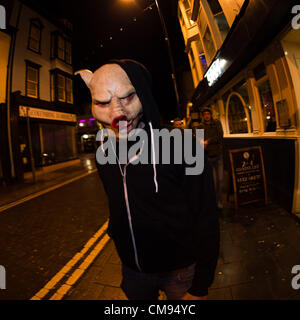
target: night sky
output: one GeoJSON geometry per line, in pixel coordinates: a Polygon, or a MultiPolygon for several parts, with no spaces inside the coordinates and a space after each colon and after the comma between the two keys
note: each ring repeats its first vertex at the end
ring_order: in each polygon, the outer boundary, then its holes
{"type": "MultiPolygon", "coordinates": [[[[74,71],[85,67],[93,71],[110,59],[131,58],[143,63],[150,71],[153,77],[153,91],[163,119],[167,121],[177,116],[177,111],[168,53],[157,9],[154,5],[152,10],[143,10],[155,2],[151,0],[88,0],[82,1],[66,0],[62,1],[52,0],[38,3],[58,17],[67,17],[73,24],[73,59],[74,71]],[[119,31],[122,26],[123,31],[119,31]],[[135,16],[136,21],[132,20],[135,16]]],[[[172,49],[176,69],[188,67],[187,55],[184,51],[184,43],[177,16],[177,0],[158,0],[166,22],[172,49]]],[[[75,89],[75,102],[81,106],[90,99],[89,92],[77,75],[74,85],[75,89]]]]}

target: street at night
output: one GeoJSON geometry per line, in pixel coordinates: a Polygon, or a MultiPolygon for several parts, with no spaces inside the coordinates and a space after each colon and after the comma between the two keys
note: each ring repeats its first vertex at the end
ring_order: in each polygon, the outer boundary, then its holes
{"type": "Polygon", "coordinates": [[[300,300],[300,2],[289,0],[98,0],[72,1],[0,0],[0,301],[45,301],[98,301],[102,315],[153,316],[152,309],[134,309],[134,301],[160,301],[155,312],[171,315],[200,316],[199,309],[194,313],[184,307],[205,305],[205,301],[278,300],[300,300]],[[122,309],[120,300],[124,300],[129,309],[122,309]],[[178,300],[178,310],[170,306],[178,300]]]}
{"type": "MultiPolygon", "coordinates": [[[[31,299],[73,258],[105,223],[108,218],[108,209],[106,196],[97,173],[93,172],[88,175],[28,201],[1,212],[1,243],[6,244],[2,247],[0,260],[5,262],[7,273],[7,289],[1,292],[1,299],[31,299]]],[[[226,300],[255,299],[300,299],[299,292],[291,288],[292,273],[289,267],[297,264],[299,254],[298,241],[300,236],[299,223],[286,212],[274,205],[269,208],[255,207],[242,211],[238,216],[232,216],[231,211],[221,219],[221,250],[214,283],[209,293],[209,299],[226,300]]],[[[68,300],[121,300],[127,298],[120,288],[121,276],[121,263],[111,239],[102,249],[90,266],[61,299],[68,300]]],[[[68,279],[88,255],[87,252],[41,300],[50,299],[68,279]]],[[[90,172],[94,167],[92,155],[83,158],[81,164],[73,167],[73,172],[77,170],[77,177],[90,172]],[[93,163],[88,172],[86,164],[87,160],[93,163]]],[[[69,172],[60,171],[55,177],[61,181],[68,181],[72,179],[69,172]]],[[[37,186],[43,190],[48,190],[41,184],[37,186]]],[[[93,247],[102,239],[99,237],[93,247]]]]}
{"type": "Polygon", "coordinates": [[[0,260],[5,261],[4,265],[7,271],[7,290],[1,292],[1,299],[30,299],[75,255],[106,221],[108,216],[107,200],[97,173],[93,173],[78,180],[26,202],[1,212],[1,239],[2,247],[0,260]]]}

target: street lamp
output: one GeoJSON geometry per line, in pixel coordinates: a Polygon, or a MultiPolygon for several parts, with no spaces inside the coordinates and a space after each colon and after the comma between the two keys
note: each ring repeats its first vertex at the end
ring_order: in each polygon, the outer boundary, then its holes
{"type": "Polygon", "coordinates": [[[160,19],[164,34],[164,38],[167,43],[168,51],[171,67],[172,74],[171,74],[173,82],[174,89],[176,98],[177,110],[179,116],[181,116],[180,106],[178,90],[176,78],[175,73],[175,68],[174,61],[172,53],[171,47],[165,21],[159,6],[158,0],[155,0],[155,2],[159,15],[160,19]]]}
{"type": "MultiPolygon", "coordinates": [[[[175,67],[171,47],[167,30],[165,20],[161,11],[160,8],[158,0],[154,0],[156,1],[150,5],[150,9],[155,2],[159,15],[162,27],[165,41],[166,41],[171,68],[171,75],[173,83],[175,94],[176,100],[176,104],[178,115],[181,116],[180,106],[178,90],[176,78],[175,73],[175,67]]],[[[122,2],[127,2],[127,3],[135,1],[136,0],[122,0],[122,2]]]]}

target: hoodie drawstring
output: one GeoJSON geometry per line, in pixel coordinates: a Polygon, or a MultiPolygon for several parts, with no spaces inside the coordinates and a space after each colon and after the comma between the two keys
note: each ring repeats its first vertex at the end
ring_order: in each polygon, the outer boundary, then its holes
{"type": "Polygon", "coordinates": [[[157,180],[156,163],[156,158],[155,149],[154,140],[153,129],[151,121],[149,121],[149,124],[151,132],[151,145],[152,151],[153,165],[154,177],[154,181],[156,192],[157,194],[158,192],[158,185],[157,180]]]}
{"type": "Polygon", "coordinates": [[[104,139],[104,132],[102,132],[106,129],[101,129],[101,139],[100,137],[101,141],[101,148],[104,154],[105,154],[105,151],[103,147],[104,139]]]}

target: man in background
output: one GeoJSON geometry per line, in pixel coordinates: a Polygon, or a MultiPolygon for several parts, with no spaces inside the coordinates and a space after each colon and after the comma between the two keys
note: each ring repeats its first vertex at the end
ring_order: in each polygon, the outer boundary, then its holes
{"type": "Polygon", "coordinates": [[[183,121],[178,117],[174,119],[173,125],[175,128],[184,129],[183,121]]]}
{"type": "Polygon", "coordinates": [[[217,203],[219,210],[222,210],[223,206],[223,131],[222,126],[219,120],[213,118],[211,109],[205,107],[202,111],[202,121],[199,127],[200,129],[204,129],[204,144],[205,152],[208,158],[208,161],[211,165],[213,169],[215,186],[216,191],[217,203]]]}

